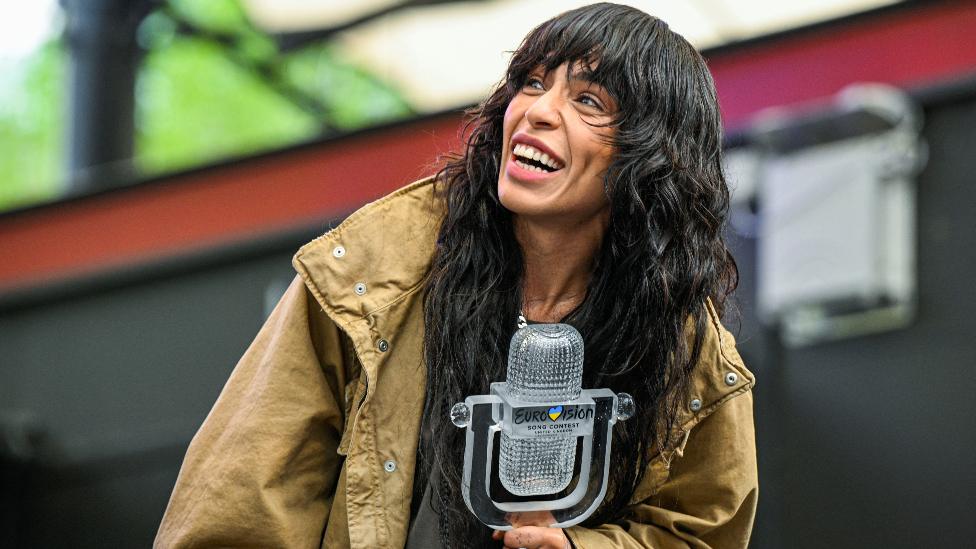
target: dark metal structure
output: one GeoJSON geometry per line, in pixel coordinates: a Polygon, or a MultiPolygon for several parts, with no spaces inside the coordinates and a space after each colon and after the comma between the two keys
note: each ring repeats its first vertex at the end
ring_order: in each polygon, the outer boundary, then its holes
{"type": "Polygon", "coordinates": [[[69,151],[70,192],[77,193],[113,187],[132,180],[135,176],[132,169],[136,73],[142,52],[136,40],[136,32],[141,21],[160,0],[61,0],[67,16],[66,41],[70,52],[71,68],[69,151]]]}

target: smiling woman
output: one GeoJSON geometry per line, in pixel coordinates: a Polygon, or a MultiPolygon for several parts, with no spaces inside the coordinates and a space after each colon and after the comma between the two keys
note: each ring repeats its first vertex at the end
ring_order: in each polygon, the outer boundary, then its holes
{"type": "MultiPolygon", "coordinates": [[[[443,406],[486,388],[486,380],[503,379],[505,345],[513,317],[573,324],[585,339],[584,386],[632,392],[640,404],[636,420],[616,428],[608,496],[586,526],[565,531],[577,546],[745,546],[757,499],[750,388],[752,382],[717,314],[736,282],[736,268],[720,234],[730,199],[721,167],[721,122],[712,78],[700,54],[661,20],[624,5],[598,4],[564,13],[532,30],[514,54],[503,83],[472,114],[467,150],[439,174],[446,187],[447,209],[427,286],[425,313],[427,399],[418,479],[432,471],[433,501],[440,503],[440,541],[445,548],[478,537],[476,525],[459,504],[459,436],[447,421],[443,406]],[[725,399],[722,406],[701,405],[706,386],[725,399]],[[722,370],[734,369],[736,382],[722,388],[722,370]],[[707,476],[719,470],[728,471],[721,481],[707,476]],[[689,415],[689,401],[700,402],[689,415]]],[[[539,547],[560,546],[565,533],[555,529],[532,530],[532,524],[506,536],[505,542],[526,545],[525,531],[542,536],[539,547]]]]}
{"type": "Polygon", "coordinates": [[[510,101],[504,115],[502,159],[497,191],[499,199],[506,209],[522,216],[557,218],[566,224],[589,223],[605,224],[608,205],[602,179],[613,158],[615,149],[612,141],[614,130],[609,125],[614,114],[612,100],[606,90],[586,78],[582,62],[571,70],[567,62],[553,70],[546,71],[540,66],[533,70],[522,88],[510,101]]]}
{"type": "Polygon", "coordinates": [[[161,546],[224,545],[445,548],[462,547],[596,548],[611,547],[746,547],[756,509],[757,483],[750,375],[719,319],[724,300],[736,283],[736,268],[721,236],[730,198],[721,168],[721,128],[713,83],[701,55],[662,21],[626,5],[596,4],[561,14],[533,29],[514,54],[503,83],[469,116],[463,153],[448,157],[438,173],[363,208],[334,230],[302,248],[294,258],[299,276],[238,366],[190,449],[156,542],[161,546]],[[449,420],[449,408],[469,395],[487,394],[490,382],[505,379],[507,347],[519,323],[566,322],[584,338],[583,386],[630,392],[640,407],[628,422],[615,426],[607,497],[585,524],[562,530],[545,514],[513,514],[511,531],[493,533],[468,513],[460,492],[465,435],[449,420]]]}

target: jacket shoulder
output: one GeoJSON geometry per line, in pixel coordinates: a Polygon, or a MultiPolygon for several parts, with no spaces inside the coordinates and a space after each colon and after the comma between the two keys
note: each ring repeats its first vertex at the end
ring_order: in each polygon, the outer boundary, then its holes
{"type": "Polygon", "coordinates": [[[699,359],[692,375],[687,405],[681,422],[682,428],[687,430],[709,415],[725,402],[751,390],[755,383],[755,376],[745,365],[737,350],[734,336],[725,328],[710,298],[706,302],[705,311],[706,315],[699,359]]]}
{"type": "MultiPolygon", "coordinates": [[[[632,504],[640,502],[662,489],[669,482],[672,459],[679,457],[687,462],[688,453],[694,453],[695,447],[708,447],[720,454],[727,453],[734,448],[745,451],[755,447],[752,438],[752,407],[751,390],[755,383],[754,375],[746,367],[735,346],[735,338],[722,324],[718,313],[709,299],[705,307],[704,327],[699,358],[692,373],[684,405],[678,411],[674,431],[670,435],[666,451],[657,453],[642,484],[635,492],[631,500],[632,504]],[[693,438],[695,442],[690,449],[686,447],[693,438]],[[701,430],[704,425],[711,425],[709,429],[701,430]]],[[[685,333],[686,341],[691,345],[695,334],[695,322],[689,322],[685,333]]],[[[737,464],[748,469],[749,463],[737,464]]]]}
{"type": "Polygon", "coordinates": [[[420,283],[425,276],[434,253],[437,236],[445,210],[442,198],[438,194],[433,175],[412,183],[364,206],[349,216],[337,227],[303,246],[293,258],[293,265],[319,303],[341,325],[391,304],[420,283]]]}

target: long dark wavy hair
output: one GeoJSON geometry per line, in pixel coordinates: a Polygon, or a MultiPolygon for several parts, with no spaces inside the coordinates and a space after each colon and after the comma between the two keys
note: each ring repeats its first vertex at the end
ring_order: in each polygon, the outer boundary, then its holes
{"type": "Polygon", "coordinates": [[[483,103],[467,112],[463,154],[448,156],[437,178],[447,206],[424,296],[427,391],[414,497],[419,498],[435,468],[440,479],[432,485],[432,502],[439,515],[439,534],[444,547],[490,545],[490,533],[467,510],[459,493],[464,433],[448,420],[449,407],[472,394],[487,394],[490,382],[504,380],[508,347],[522,301],[523,258],[512,227],[512,214],[499,203],[497,187],[503,144],[503,119],[508,103],[522,88],[530,71],[541,64],[548,72],[565,63],[589,66],[591,78],[611,94],[619,107],[613,118],[615,156],[603,179],[610,210],[608,227],[595,259],[584,302],[565,320],[585,337],[584,387],[606,387],[631,393],[639,407],[633,419],[615,425],[611,471],[606,499],[586,524],[598,524],[626,519],[627,506],[654,455],[671,443],[677,412],[687,398],[689,379],[699,357],[709,298],[719,310],[737,282],[737,269],[720,232],[728,210],[729,196],[721,165],[721,121],[713,82],[702,56],[662,20],[627,6],[601,3],[566,12],[533,29],[514,53],[504,79],[483,103]]]}

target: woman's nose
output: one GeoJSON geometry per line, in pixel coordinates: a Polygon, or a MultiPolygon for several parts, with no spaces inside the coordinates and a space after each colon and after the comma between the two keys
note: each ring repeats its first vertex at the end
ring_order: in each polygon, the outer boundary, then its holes
{"type": "Polygon", "coordinates": [[[526,111],[525,116],[529,123],[534,127],[542,127],[551,128],[558,127],[561,123],[559,105],[561,101],[556,89],[551,89],[537,98],[533,104],[526,111]]]}

